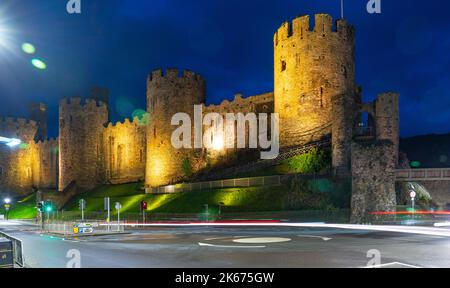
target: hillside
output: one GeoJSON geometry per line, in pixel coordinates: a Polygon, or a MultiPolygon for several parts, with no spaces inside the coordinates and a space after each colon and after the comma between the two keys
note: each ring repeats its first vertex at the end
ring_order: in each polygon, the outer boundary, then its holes
{"type": "Polygon", "coordinates": [[[450,133],[448,134],[434,134],[417,136],[406,138],[400,140],[400,149],[406,153],[410,162],[416,162],[416,164],[420,164],[417,168],[443,168],[450,167],[450,133]]]}
{"type": "MultiPolygon", "coordinates": [[[[326,178],[317,178],[309,180],[300,181],[290,187],[285,185],[264,187],[229,188],[196,191],[174,194],[145,194],[141,189],[142,183],[136,183],[117,185],[106,185],[74,197],[64,208],[64,214],[68,217],[79,217],[79,199],[85,199],[87,203],[86,215],[93,216],[103,213],[104,197],[111,197],[112,215],[116,215],[114,208],[116,202],[120,202],[122,206],[121,215],[126,216],[139,215],[139,203],[145,200],[148,204],[147,213],[152,214],[181,214],[186,213],[195,214],[204,213],[206,203],[210,213],[215,214],[221,205],[223,213],[240,213],[272,211],[283,211],[294,210],[298,211],[313,210],[324,210],[338,208],[347,208],[349,198],[347,193],[341,193],[345,190],[348,190],[346,185],[334,183],[326,178]]],[[[25,198],[15,202],[10,213],[10,219],[27,219],[34,218],[36,214],[35,201],[35,195],[33,194],[25,198]]]]}

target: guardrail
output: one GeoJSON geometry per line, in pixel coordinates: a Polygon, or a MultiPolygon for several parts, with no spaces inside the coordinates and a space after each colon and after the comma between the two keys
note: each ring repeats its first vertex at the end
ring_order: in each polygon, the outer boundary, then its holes
{"type": "Polygon", "coordinates": [[[123,232],[124,230],[122,225],[119,225],[124,222],[112,221],[108,223],[102,220],[91,220],[84,221],[51,221],[44,224],[44,229],[40,231],[45,233],[49,233],[58,234],[66,236],[85,235],[97,235],[106,234],[110,233],[123,232]],[[79,230],[83,229],[84,232],[79,230]],[[90,231],[86,231],[87,228],[90,231]]]}
{"type": "Polygon", "coordinates": [[[206,175],[199,177],[199,180],[203,180],[207,181],[218,180],[222,179],[243,173],[260,169],[262,169],[278,165],[283,161],[295,156],[303,154],[308,152],[316,148],[320,148],[330,146],[330,140],[328,139],[318,141],[296,147],[291,147],[284,151],[281,151],[277,158],[273,159],[261,159],[256,161],[233,167],[222,169],[224,170],[209,173],[206,175]]]}
{"type": "Polygon", "coordinates": [[[274,186],[281,185],[281,175],[276,175],[274,176],[267,176],[255,177],[232,179],[219,180],[202,182],[190,183],[185,183],[152,188],[146,188],[146,194],[168,194],[186,192],[209,189],[224,188],[250,187],[267,186],[274,186]]]}
{"type": "Polygon", "coordinates": [[[14,263],[20,267],[24,267],[23,248],[22,242],[21,240],[11,236],[1,231],[0,232],[0,236],[9,240],[12,241],[13,245],[13,253],[14,263]]]}
{"type": "Polygon", "coordinates": [[[421,181],[419,180],[426,181],[424,180],[433,181],[439,181],[450,180],[450,168],[430,168],[428,169],[402,169],[396,170],[396,180],[399,181],[421,181]]]}

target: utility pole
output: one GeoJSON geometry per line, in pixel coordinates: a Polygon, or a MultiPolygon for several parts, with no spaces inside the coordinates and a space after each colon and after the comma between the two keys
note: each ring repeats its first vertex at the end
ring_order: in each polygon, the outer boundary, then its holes
{"type": "Polygon", "coordinates": [[[341,0],[341,19],[344,19],[344,0],[341,0]]]}
{"type": "Polygon", "coordinates": [[[117,202],[116,201],[115,208],[116,209],[118,214],[117,223],[118,232],[120,232],[120,211],[122,207],[121,203],[117,202]]]}
{"type": "Polygon", "coordinates": [[[109,232],[110,230],[110,223],[109,225],[110,221],[110,199],[111,198],[108,197],[104,198],[104,209],[107,210],[107,225],[108,223],[107,228],[109,232]]]}

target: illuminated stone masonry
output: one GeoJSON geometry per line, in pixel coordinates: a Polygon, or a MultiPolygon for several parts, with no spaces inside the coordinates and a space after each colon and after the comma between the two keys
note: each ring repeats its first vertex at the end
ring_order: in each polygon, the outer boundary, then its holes
{"type": "Polygon", "coordinates": [[[391,206],[392,192],[390,183],[378,188],[379,183],[389,182],[392,163],[398,163],[398,95],[391,93],[381,94],[375,102],[363,104],[361,89],[355,82],[355,29],[342,18],[334,23],[330,15],[320,13],[314,17],[314,26],[309,16],[302,16],[284,24],[276,31],[273,39],[274,55],[274,92],[244,98],[238,93],[232,101],[225,100],[219,105],[205,105],[206,93],[206,81],[197,73],[175,69],[153,71],[147,79],[147,113],[144,118],[126,119],[115,124],[109,122],[108,90],[96,87],[88,99],[72,98],[61,100],[59,110],[59,139],[45,140],[47,127],[45,105],[34,105],[32,111],[34,121],[7,118],[0,121],[0,136],[17,137],[23,141],[23,145],[14,148],[0,147],[0,191],[27,193],[34,186],[40,188],[58,188],[60,192],[75,187],[81,192],[106,183],[121,183],[144,180],[146,187],[157,187],[182,181],[207,168],[218,167],[238,152],[236,148],[214,151],[203,149],[175,149],[171,144],[172,133],[176,128],[171,123],[172,116],[177,113],[185,113],[194,118],[194,105],[202,105],[202,113],[278,113],[280,121],[280,148],[286,150],[319,140],[331,138],[332,150],[333,172],[336,177],[353,177],[356,194],[354,204],[360,206],[354,211],[368,211],[364,201],[357,200],[363,189],[373,184],[374,194],[383,190],[386,206],[391,206]],[[377,173],[387,165],[389,169],[381,175],[389,175],[386,179],[367,177],[368,170],[377,173]],[[379,159],[384,155],[393,159],[379,159]],[[356,137],[359,144],[352,145],[356,137]],[[370,155],[381,155],[377,159],[370,155]]]}

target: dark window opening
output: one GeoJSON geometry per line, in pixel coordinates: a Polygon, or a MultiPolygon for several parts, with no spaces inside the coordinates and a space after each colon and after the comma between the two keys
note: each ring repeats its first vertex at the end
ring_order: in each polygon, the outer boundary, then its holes
{"type": "Polygon", "coordinates": [[[286,67],[287,65],[285,61],[282,61],[281,64],[281,70],[282,72],[286,70],[286,67]]]}
{"type": "Polygon", "coordinates": [[[342,66],[342,72],[345,78],[347,78],[347,70],[345,66],[342,66]]]}
{"type": "Polygon", "coordinates": [[[373,118],[372,115],[365,111],[364,111],[360,113],[356,119],[354,129],[354,136],[355,140],[364,141],[372,140],[375,139],[376,132],[375,127],[375,123],[373,118]]]}
{"type": "Polygon", "coordinates": [[[323,98],[323,87],[320,87],[320,104],[322,108],[324,107],[323,98]]]}
{"type": "Polygon", "coordinates": [[[303,93],[301,96],[300,94],[300,102],[303,103],[306,101],[306,97],[303,93]]]}

